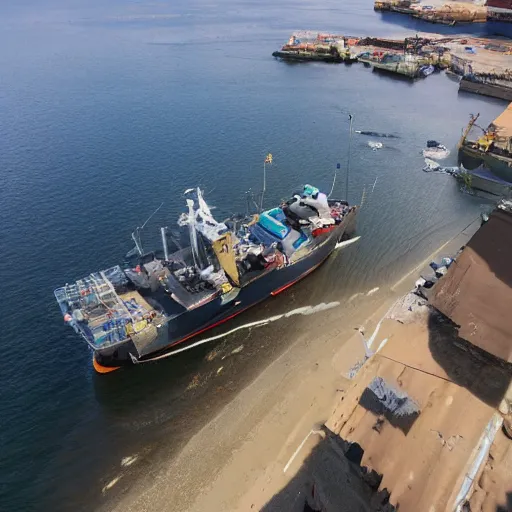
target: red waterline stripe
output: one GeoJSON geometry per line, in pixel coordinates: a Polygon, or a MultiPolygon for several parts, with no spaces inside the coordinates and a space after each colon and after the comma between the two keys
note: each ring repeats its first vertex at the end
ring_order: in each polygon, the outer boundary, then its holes
{"type": "Polygon", "coordinates": [[[304,273],[295,280],[290,283],[289,283],[278,289],[271,292],[271,296],[275,296],[279,294],[292,286],[305,277],[323,263],[323,259],[321,262],[304,273]]]}
{"type": "Polygon", "coordinates": [[[179,340],[168,346],[169,349],[188,340],[218,326],[230,320],[245,311],[251,307],[256,304],[253,304],[217,322],[210,326],[208,326],[179,340]]]}
{"type": "MultiPolygon", "coordinates": [[[[247,310],[256,305],[257,303],[251,305],[217,322],[210,326],[208,326],[179,340],[168,346],[163,350],[174,347],[190,339],[214,328],[232,319],[247,310]]],[[[278,289],[271,292],[270,295],[275,296],[292,286],[305,277],[319,266],[324,262],[326,258],[304,273],[292,282],[278,289]]],[[[264,298],[257,302],[262,302],[265,298],[264,298]]]]}

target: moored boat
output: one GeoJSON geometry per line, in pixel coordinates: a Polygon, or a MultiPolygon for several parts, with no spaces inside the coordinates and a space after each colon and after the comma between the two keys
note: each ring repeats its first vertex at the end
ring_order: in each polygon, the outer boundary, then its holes
{"type": "Polygon", "coordinates": [[[337,35],[325,34],[317,34],[313,36],[309,33],[305,32],[300,34],[293,34],[285,45],[279,50],[272,53],[272,56],[286,60],[297,61],[319,61],[335,63],[346,62],[352,62],[356,60],[351,57],[350,50],[345,41],[345,37],[337,35]]]}
{"type": "Polygon", "coordinates": [[[136,247],[129,263],[91,274],[75,283],[55,290],[55,295],[65,320],[87,343],[94,353],[94,368],[102,374],[124,366],[153,360],[194,342],[193,338],[216,326],[223,324],[256,304],[285,290],[320,266],[335,249],[338,242],[353,235],[358,209],[341,200],[332,200],[313,187],[306,186],[303,192],[282,205],[242,219],[234,217],[222,222],[215,221],[200,189],[187,192],[188,211],[180,216],[179,225],[188,232],[190,244],[173,252],[169,251],[166,229],[162,228],[163,255],[144,251],[137,232],[133,235],[136,247]]]}

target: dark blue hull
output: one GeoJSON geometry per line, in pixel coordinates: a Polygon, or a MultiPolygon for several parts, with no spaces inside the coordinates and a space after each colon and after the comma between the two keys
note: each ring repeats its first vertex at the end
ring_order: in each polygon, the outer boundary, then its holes
{"type": "MultiPolygon", "coordinates": [[[[141,361],[150,360],[173,350],[184,347],[195,342],[195,337],[213,328],[226,322],[260,302],[283,291],[294,284],[320,266],[334,250],[337,243],[345,237],[351,237],[355,229],[355,223],[358,209],[354,209],[337,228],[315,239],[315,248],[295,263],[279,269],[275,269],[263,274],[241,288],[240,293],[230,302],[222,304],[222,298],[218,297],[204,305],[190,311],[185,312],[168,322],[164,340],[160,340],[154,350],[136,358],[141,361]]],[[[122,366],[133,363],[133,356],[137,356],[138,352],[131,340],[118,347],[95,351],[95,365],[109,368],[122,366]]]]}

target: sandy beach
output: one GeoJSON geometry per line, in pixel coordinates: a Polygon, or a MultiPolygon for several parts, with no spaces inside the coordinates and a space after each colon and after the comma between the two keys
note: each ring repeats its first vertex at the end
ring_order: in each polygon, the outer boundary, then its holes
{"type": "MultiPolygon", "coordinates": [[[[428,263],[433,259],[455,253],[470,237],[480,224],[477,220],[456,237],[448,241],[421,263],[408,271],[402,278],[385,289],[371,289],[353,298],[339,310],[334,309],[312,318],[311,330],[269,366],[190,441],[176,458],[167,463],[161,463],[155,479],[142,479],[114,504],[110,503],[104,510],[129,511],[154,511],[168,509],[171,503],[173,509],[196,511],[211,510],[260,510],[291,481],[301,462],[301,457],[296,454],[297,450],[312,442],[311,434],[333,414],[333,404],[338,403],[350,384],[349,374],[365,357],[360,333],[354,330],[359,327],[366,333],[371,333],[393,303],[411,288],[418,275],[427,270],[428,263]]],[[[118,479],[130,477],[121,473],[118,479]]]]}

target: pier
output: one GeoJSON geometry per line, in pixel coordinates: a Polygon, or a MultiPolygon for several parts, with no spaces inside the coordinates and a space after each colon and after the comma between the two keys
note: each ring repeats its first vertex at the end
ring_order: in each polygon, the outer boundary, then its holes
{"type": "Polygon", "coordinates": [[[512,41],[501,38],[487,38],[464,36],[447,36],[425,34],[399,39],[391,39],[337,35],[305,31],[294,33],[283,47],[271,55],[284,60],[307,61],[321,61],[335,63],[348,63],[359,62],[378,70],[403,76],[409,79],[425,78],[437,70],[448,70],[451,77],[459,82],[459,90],[512,101],[512,41]]]}

